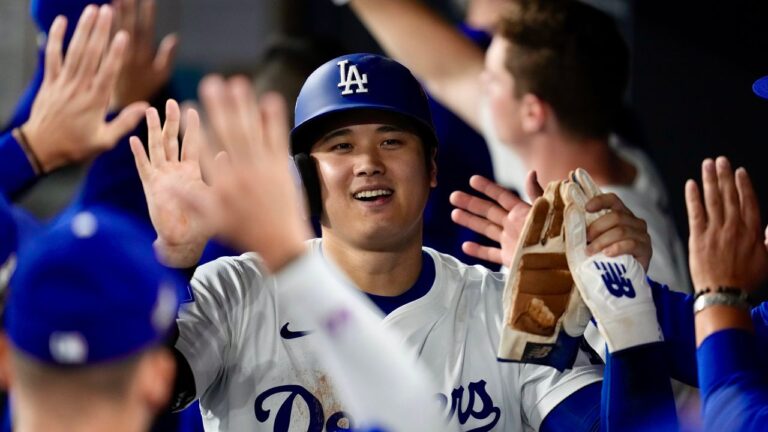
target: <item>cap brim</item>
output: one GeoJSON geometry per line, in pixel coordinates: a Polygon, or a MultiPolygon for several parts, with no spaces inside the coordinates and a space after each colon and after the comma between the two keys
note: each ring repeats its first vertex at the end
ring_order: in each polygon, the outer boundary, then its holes
{"type": "Polygon", "coordinates": [[[752,87],[754,93],[761,98],[768,99],[768,75],[755,81],[752,87]]]}

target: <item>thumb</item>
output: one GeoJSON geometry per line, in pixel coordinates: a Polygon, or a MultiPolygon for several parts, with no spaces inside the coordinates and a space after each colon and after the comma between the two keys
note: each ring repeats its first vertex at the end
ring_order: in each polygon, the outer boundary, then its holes
{"type": "Polygon", "coordinates": [[[153,62],[153,68],[165,76],[168,76],[173,68],[175,56],[179,42],[179,38],[174,34],[170,34],[163,38],[158,48],[157,53],[153,62]]]}
{"type": "Polygon", "coordinates": [[[586,261],[588,257],[586,252],[587,242],[587,225],[584,211],[573,203],[569,203],[564,212],[565,233],[566,245],[566,255],[570,270],[575,277],[576,271],[582,263],[586,261]]]}
{"type": "Polygon", "coordinates": [[[144,116],[146,110],[150,105],[145,102],[135,102],[126,107],[119,113],[115,119],[105,125],[100,142],[105,147],[111,148],[124,136],[135,129],[144,116]]]}

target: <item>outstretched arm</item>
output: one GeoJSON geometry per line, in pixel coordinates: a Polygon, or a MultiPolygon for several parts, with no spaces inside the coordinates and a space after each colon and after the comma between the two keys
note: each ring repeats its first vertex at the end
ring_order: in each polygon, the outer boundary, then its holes
{"type": "Polygon", "coordinates": [[[481,128],[480,111],[482,96],[480,76],[484,66],[484,53],[455,28],[421,2],[416,0],[352,0],[350,6],[389,56],[402,63],[417,76],[433,96],[459,116],[468,124],[477,130],[481,128]]]}
{"type": "Polygon", "coordinates": [[[714,161],[708,158],[702,165],[703,200],[695,181],[690,180],[686,185],[686,201],[691,235],[689,241],[691,274],[697,297],[694,308],[700,383],[702,393],[704,422],[706,430],[726,430],[741,431],[760,430],[768,419],[768,383],[765,379],[765,367],[760,365],[752,318],[760,317],[760,312],[751,316],[744,295],[762,284],[768,276],[768,253],[760,223],[759,206],[746,170],[740,168],[734,172],[727,158],[721,157],[714,161]]]}

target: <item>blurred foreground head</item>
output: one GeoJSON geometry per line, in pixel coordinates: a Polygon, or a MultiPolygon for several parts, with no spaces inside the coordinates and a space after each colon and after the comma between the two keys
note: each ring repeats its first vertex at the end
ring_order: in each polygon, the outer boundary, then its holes
{"type": "Polygon", "coordinates": [[[163,345],[173,328],[181,285],[176,277],[155,260],[149,235],[126,217],[106,209],[91,209],[55,225],[19,251],[18,266],[11,280],[5,322],[9,351],[3,360],[10,377],[14,425],[20,430],[78,430],[87,427],[97,427],[98,420],[110,417],[109,429],[146,430],[155,412],[165,405],[169,397],[174,375],[174,360],[163,345]]]}

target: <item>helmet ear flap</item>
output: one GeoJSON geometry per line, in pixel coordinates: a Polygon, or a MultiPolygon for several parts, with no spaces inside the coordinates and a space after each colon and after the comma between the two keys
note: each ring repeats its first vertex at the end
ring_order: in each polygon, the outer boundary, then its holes
{"type": "Polygon", "coordinates": [[[310,213],[312,217],[319,217],[322,213],[322,204],[320,186],[316,163],[314,159],[307,153],[302,152],[294,155],[294,161],[301,178],[306,194],[310,213]]]}

